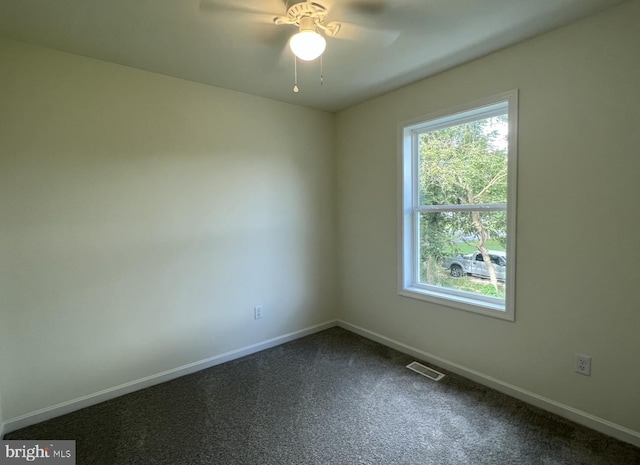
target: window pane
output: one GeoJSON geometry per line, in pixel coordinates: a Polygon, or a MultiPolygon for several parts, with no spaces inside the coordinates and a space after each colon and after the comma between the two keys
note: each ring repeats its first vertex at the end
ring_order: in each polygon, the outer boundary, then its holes
{"type": "Polygon", "coordinates": [[[504,299],[507,264],[506,247],[506,211],[492,212],[472,211],[474,212],[447,212],[419,213],[419,284],[436,286],[459,291],[504,299]]]}
{"type": "Polygon", "coordinates": [[[418,134],[418,155],[419,195],[420,205],[458,205],[507,202],[507,159],[508,117],[504,115],[477,120],[418,134]]]}
{"type": "Polygon", "coordinates": [[[518,91],[512,90],[445,111],[439,111],[403,127],[401,145],[402,213],[401,217],[399,295],[507,320],[514,321],[515,283],[515,266],[506,266],[515,263],[515,221],[517,169],[518,91]]]}

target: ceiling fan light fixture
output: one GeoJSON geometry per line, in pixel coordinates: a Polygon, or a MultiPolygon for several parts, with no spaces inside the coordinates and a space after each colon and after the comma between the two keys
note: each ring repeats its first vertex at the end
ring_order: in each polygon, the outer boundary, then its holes
{"type": "Polygon", "coordinates": [[[319,57],[324,51],[326,47],[326,41],[324,37],[315,30],[315,24],[312,18],[303,18],[300,24],[300,31],[291,37],[289,44],[291,51],[300,59],[306,61],[312,61],[319,57]]]}

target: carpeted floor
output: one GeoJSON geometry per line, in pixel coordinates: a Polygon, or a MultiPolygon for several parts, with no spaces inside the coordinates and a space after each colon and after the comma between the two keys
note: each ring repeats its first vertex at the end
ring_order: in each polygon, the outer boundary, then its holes
{"type": "Polygon", "coordinates": [[[404,368],[413,358],[341,329],[333,328],[296,341],[106,402],[8,434],[5,439],[76,439],[79,465],[102,464],[240,465],[255,464],[283,465],[294,464],[405,464],[409,465],[512,464],[623,465],[640,464],[640,449],[607,437],[450,373],[437,383],[404,368]]]}

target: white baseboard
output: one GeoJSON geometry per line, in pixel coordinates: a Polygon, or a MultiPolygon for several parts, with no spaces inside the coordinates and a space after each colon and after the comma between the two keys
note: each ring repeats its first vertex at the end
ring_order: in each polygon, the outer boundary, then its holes
{"type": "Polygon", "coordinates": [[[337,325],[345,329],[391,348],[441,367],[459,375],[540,408],[607,435],[636,446],[640,448],[640,432],[635,431],[585,412],[547,398],[479,372],[399,342],[382,335],[352,324],[342,320],[338,320],[337,325]]]}
{"type": "Polygon", "coordinates": [[[94,393],[51,406],[23,415],[9,419],[0,425],[0,438],[5,434],[40,422],[84,408],[142,389],[208,368],[255,353],[292,341],[332,327],[337,326],[337,320],[333,320],[247,346],[172,369],[123,384],[94,393]]]}

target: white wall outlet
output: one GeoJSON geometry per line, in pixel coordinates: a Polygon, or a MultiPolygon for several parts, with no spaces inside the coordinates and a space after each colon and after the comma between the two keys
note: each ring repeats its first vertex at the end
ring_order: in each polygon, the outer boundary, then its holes
{"type": "Polygon", "coordinates": [[[591,357],[587,355],[581,354],[576,353],[575,358],[575,372],[587,376],[591,376],[591,357]]]}
{"type": "Polygon", "coordinates": [[[254,319],[261,319],[263,316],[263,306],[261,305],[259,305],[254,307],[254,319]]]}

